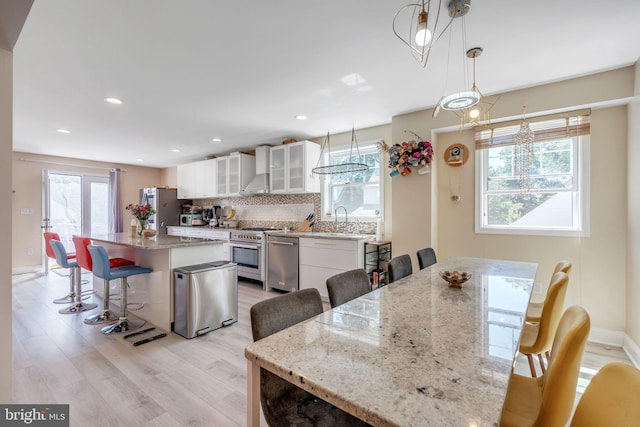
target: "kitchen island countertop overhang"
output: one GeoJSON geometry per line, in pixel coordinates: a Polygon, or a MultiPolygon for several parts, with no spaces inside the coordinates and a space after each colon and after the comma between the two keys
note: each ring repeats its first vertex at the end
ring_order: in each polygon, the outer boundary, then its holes
{"type": "MultiPolygon", "coordinates": [[[[141,308],[130,313],[143,319],[162,329],[171,330],[174,317],[174,285],[173,270],[179,268],[191,265],[224,260],[223,244],[228,243],[224,240],[176,236],[158,235],[148,238],[131,237],[128,233],[93,234],[89,237],[95,244],[104,246],[110,257],[120,257],[134,261],[136,265],[151,268],[153,273],[135,276],[130,279],[129,302],[142,304],[141,308]]],[[[93,276],[93,287],[97,294],[102,295],[103,284],[102,279],[93,276]]],[[[119,283],[111,283],[111,286],[119,286],[119,283]]],[[[112,303],[118,306],[118,300],[112,303]]]]}

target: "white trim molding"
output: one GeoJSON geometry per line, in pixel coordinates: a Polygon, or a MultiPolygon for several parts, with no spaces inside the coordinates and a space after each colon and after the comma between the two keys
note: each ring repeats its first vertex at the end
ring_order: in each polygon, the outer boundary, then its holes
{"type": "Polygon", "coordinates": [[[633,363],[635,367],[640,368],[640,346],[632,340],[633,339],[624,332],[611,330],[600,328],[591,328],[589,339],[590,342],[617,347],[621,347],[633,363]]]}
{"type": "Polygon", "coordinates": [[[622,347],[625,352],[629,357],[635,366],[636,368],[640,368],[640,346],[636,343],[626,334],[624,334],[624,339],[622,347]]]}
{"type": "Polygon", "coordinates": [[[614,346],[618,347],[622,347],[624,342],[624,332],[592,327],[589,336],[589,341],[600,344],[614,346]]]}

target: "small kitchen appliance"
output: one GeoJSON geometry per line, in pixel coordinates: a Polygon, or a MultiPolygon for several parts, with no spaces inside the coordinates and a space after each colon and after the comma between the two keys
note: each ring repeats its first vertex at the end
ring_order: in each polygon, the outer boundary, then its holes
{"type": "Polygon", "coordinates": [[[181,214],[180,217],[180,226],[191,226],[199,224],[197,223],[203,224],[203,215],[201,214],[181,214]]]}
{"type": "Polygon", "coordinates": [[[215,205],[217,206],[212,206],[211,211],[212,209],[212,215],[209,224],[212,227],[220,227],[222,224],[223,219],[222,216],[222,208],[223,207],[215,205]]]}

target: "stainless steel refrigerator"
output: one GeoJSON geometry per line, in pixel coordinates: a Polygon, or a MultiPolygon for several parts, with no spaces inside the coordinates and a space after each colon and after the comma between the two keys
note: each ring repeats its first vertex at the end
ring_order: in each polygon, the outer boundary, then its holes
{"type": "Polygon", "coordinates": [[[148,223],[150,228],[155,229],[158,234],[167,234],[167,226],[175,226],[179,225],[179,216],[181,212],[181,200],[177,199],[177,189],[172,189],[156,188],[145,188],[140,190],[140,204],[150,204],[156,210],[155,214],[151,216],[148,223]]]}

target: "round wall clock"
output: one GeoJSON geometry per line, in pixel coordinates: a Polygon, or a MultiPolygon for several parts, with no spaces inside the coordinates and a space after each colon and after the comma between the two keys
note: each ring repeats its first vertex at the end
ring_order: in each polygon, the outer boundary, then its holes
{"type": "Polygon", "coordinates": [[[447,148],[444,153],[444,159],[445,163],[451,166],[457,167],[462,165],[468,161],[469,155],[469,151],[465,145],[457,143],[459,144],[453,144],[448,147],[447,148]]]}

